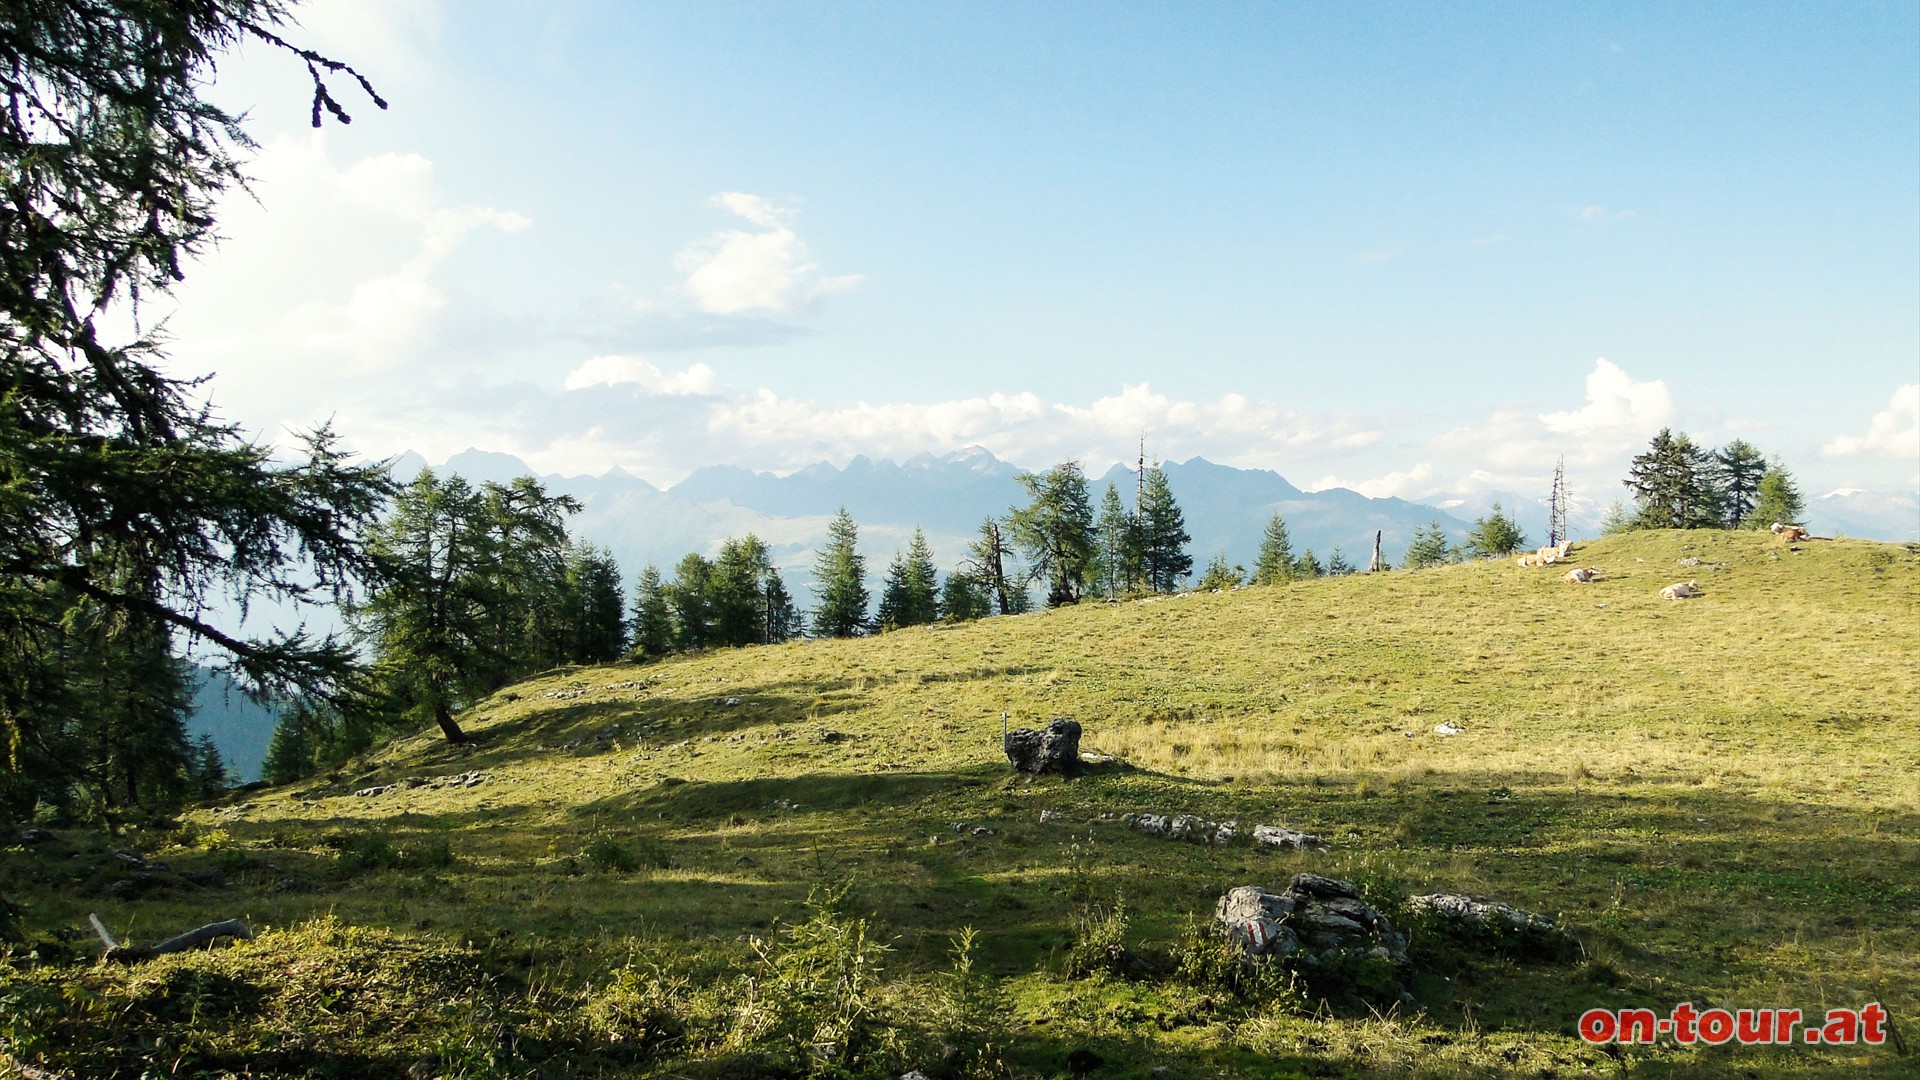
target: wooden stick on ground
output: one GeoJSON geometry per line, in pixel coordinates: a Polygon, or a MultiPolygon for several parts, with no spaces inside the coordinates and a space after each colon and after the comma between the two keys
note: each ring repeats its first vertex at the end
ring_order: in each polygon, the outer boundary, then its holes
{"type": "Polygon", "coordinates": [[[250,929],[239,918],[210,924],[183,933],[152,946],[144,947],[120,945],[109,948],[105,958],[118,962],[128,963],[141,961],[155,956],[184,951],[202,946],[223,937],[251,939],[250,929]]]}

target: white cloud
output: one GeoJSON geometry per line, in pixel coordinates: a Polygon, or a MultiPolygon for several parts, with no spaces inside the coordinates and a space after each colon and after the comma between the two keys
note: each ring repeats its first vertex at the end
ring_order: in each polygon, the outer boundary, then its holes
{"type": "Polygon", "coordinates": [[[1547,430],[1557,434],[1581,437],[1613,435],[1639,438],[1671,424],[1674,413],[1673,401],[1664,381],[1634,382],[1623,369],[1605,358],[1600,358],[1586,380],[1586,404],[1582,409],[1545,414],[1538,418],[1547,430]]]}
{"type": "Polygon", "coordinates": [[[1912,462],[1920,461],[1920,383],[1908,383],[1897,388],[1890,399],[1888,408],[1877,413],[1869,420],[1865,434],[1839,436],[1823,445],[1822,454],[1828,457],[1867,456],[1892,458],[1912,462]]]}
{"type": "Polygon", "coordinates": [[[753,194],[730,192],[715,196],[710,202],[760,227],[760,231],[730,230],[719,232],[684,250],[676,259],[675,267],[687,275],[681,288],[700,310],[715,314],[737,314],[750,311],[787,312],[801,308],[821,296],[851,288],[861,280],[860,275],[820,276],[818,264],[809,260],[806,247],[792,227],[794,211],[753,194]]]}
{"type": "Polygon", "coordinates": [[[1307,488],[1313,491],[1322,491],[1332,488],[1347,488],[1371,498],[1414,498],[1434,490],[1435,469],[1429,462],[1420,462],[1408,470],[1391,472],[1377,478],[1358,480],[1344,480],[1332,475],[1323,476],[1307,488]]]}
{"type": "Polygon", "coordinates": [[[712,395],[717,384],[712,368],[704,363],[696,363],[681,371],[669,374],[640,357],[621,355],[593,356],[566,376],[564,390],[571,391],[597,386],[636,385],[648,393],[667,395],[712,395]]]}
{"type": "Polygon", "coordinates": [[[269,139],[249,167],[254,195],[232,193],[218,211],[224,240],[189,271],[169,327],[175,368],[186,373],[218,372],[214,402],[229,416],[309,425],[382,399],[413,396],[434,367],[459,362],[432,347],[449,312],[442,280],[451,257],[477,232],[515,233],[531,224],[520,214],[489,207],[445,204],[430,161],[416,154],[380,154],[341,167],[330,155],[325,132],[269,139]]]}

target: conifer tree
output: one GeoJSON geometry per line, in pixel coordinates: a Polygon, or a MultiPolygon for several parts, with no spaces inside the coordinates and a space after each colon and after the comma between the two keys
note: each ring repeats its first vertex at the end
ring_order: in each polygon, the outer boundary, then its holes
{"type": "Polygon", "coordinates": [[[1325,569],[1309,548],[1301,555],[1296,564],[1294,577],[1298,578],[1309,579],[1325,576],[1325,569]]]}
{"type": "Polygon", "coordinates": [[[232,779],[229,768],[211,735],[203,733],[193,740],[189,777],[192,798],[201,801],[216,799],[227,792],[232,785],[232,779]]]}
{"type": "Polygon", "coordinates": [[[987,590],[999,614],[1006,615],[1026,610],[1025,589],[1017,583],[1017,575],[1013,566],[1014,554],[1011,541],[1001,523],[990,515],[981,524],[978,539],[968,547],[967,574],[987,590]]]}
{"type": "Polygon", "coordinates": [[[1450,561],[1450,544],[1441,523],[1434,519],[1416,531],[1406,557],[1406,565],[1410,568],[1425,568],[1444,564],[1450,561]]]}
{"type": "Polygon", "coordinates": [[[1624,502],[1616,499],[1610,506],[1601,523],[1601,533],[1605,536],[1613,536],[1630,531],[1636,527],[1634,514],[1628,510],[1624,502]]]}
{"type": "Polygon", "coordinates": [[[983,618],[991,614],[993,601],[989,588],[978,579],[966,573],[957,572],[948,575],[943,584],[940,605],[943,619],[952,622],[963,622],[983,618]]]}
{"type": "Polygon", "coordinates": [[[865,582],[865,559],[857,551],[857,527],[843,505],[829,526],[828,541],[817,553],[814,568],[818,606],[814,615],[813,632],[818,637],[842,638],[858,636],[869,630],[868,611],[870,599],[865,582]]]}
{"type": "Polygon", "coordinates": [[[1712,460],[1712,482],[1719,492],[1725,527],[1737,529],[1746,527],[1758,497],[1758,487],[1768,468],[1767,461],[1758,449],[1743,440],[1736,440],[1714,454],[1712,460]]]}
{"type": "Polygon", "coordinates": [[[262,777],[268,784],[281,785],[295,782],[313,773],[316,760],[316,746],[303,716],[297,710],[290,710],[281,716],[273,734],[262,769],[262,777]]]}
{"type": "Polygon", "coordinates": [[[1140,534],[1137,520],[1127,510],[1114,484],[1110,483],[1103,496],[1100,512],[1095,524],[1096,560],[1093,576],[1097,589],[1109,599],[1132,594],[1140,590],[1142,578],[1140,534]]]}
{"type": "Polygon", "coordinates": [[[776,567],[769,566],[766,572],[764,586],[766,609],[766,644],[780,644],[799,637],[804,633],[804,620],[776,567]]]}
{"type": "MultiPolygon", "coordinates": [[[[185,747],[157,697],[140,704],[101,701],[83,687],[137,636],[143,652],[203,648],[252,692],[337,694],[359,665],[348,642],[294,631],[257,636],[213,618],[219,596],[302,607],[340,600],[367,569],[359,534],[376,516],[391,486],[381,466],[351,464],[325,427],[304,437],[291,461],[216,419],[200,383],[172,378],[158,340],[124,317],[130,301],[163,299],[212,241],[223,195],[242,181],[241,152],[249,146],[240,118],[206,97],[217,57],[245,39],[291,49],[275,32],[286,6],[268,0],[223,0],[219,3],[13,3],[0,21],[0,334],[0,776],[0,818],[30,811],[37,799],[64,805],[75,787],[118,772],[109,789],[122,800],[132,780],[143,803],[182,776],[185,747]],[[167,778],[139,775],[163,760],[127,747],[168,748],[167,778]],[[85,756],[109,745],[116,763],[85,756]]],[[[308,53],[319,108],[346,115],[321,82],[322,73],[352,70],[308,53]]]]}
{"type": "Polygon", "coordinates": [[[1355,568],[1344,556],[1340,547],[1336,545],[1333,549],[1325,568],[1325,576],[1334,577],[1350,575],[1355,572],[1355,568]]]}
{"type": "Polygon", "coordinates": [[[1184,516],[1173,496],[1164,469],[1156,466],[1147,470],[1138,508],[1140,558],[1144,580],[1149,590],[1158,593],[1170,593],[1178,590],[1181,582],[1192,572],[1193,561],[1185,546],[1192,540],[1184,526],[1184,516]]]}
{"type": "Polygon", "coordinates": [[[1026,557],[1034,579],[1046,582],[1049,607],[1076,603],[1086,588],[1094,554],[1093,515],[1085,476],[1078,462],[1068,461],[1041,475],[1022,473],[1017,478],[1032,501],[1012,511],[1007,529],[1026,557]]]}
{"type": "Polygon", "coordinates": [[[1746,522],[1751,528],[1768,528],[1775,522],[1792,525],[1804,524],[1806,504],[1790,472],[1776,458],[1757,485],[1756,501],[1746,522]]]}
{"type": "Polygon", "coordinates": [[[933,570],[933,548],[927,547],[927,535],[916,526],[913,540],[906,547],[906,574],[904,578],[904,602],[900,607],[900,626],[924,626],[941,618],[941,593],[939,589],[939,571],[933,570]]]}
{"type": "Polygon", "coordinates": [[[425,470],[397,496],[393,516],[369,532],[368,549],[381,568],[376,586],[366,600],[347,609],[358,630],[375,652],[375,674],[407,718],[432,717],[450,742],[464,742],[466,737],[451,715],[483,693],[555,662],[553,624],[562,620],[566,546],[565,515],[579,510],[579,502],[567,496],[551,497],[535,479],[525,476],[509,484],[485,483],[477,491],[458,475],[442,480],[425,470]]]}
{"type": "Polygon", "coordinates": [[[574,544],[567,552],[563,595],[565,606],[559,621],[565,632],[564,660],[581,664],[601,664],[618,659],[627,649],[629,625],[624,612],[623,586],[617,564],[606,550],[587,544],[574,544]]]}
{"type": "Polygon", "coordinates": [[[766,577],[771,569],[770,553],[763,542],[751,534],[741,539],[727,539],[706,582],[706,601],[715,645],[733,647],[764,643],[768,638],[766,577]]]}
{"type": "Polygon", "coordinates": [[[1527,542],[1515,519],[1504,511],[1500,503],[1495,501],[1488,515],[1477,519],[1467,537],[1466,550],[1473,558],[1484,558],[1507,556],[1519,551],[1527,542]]]}
{"type": "Polygon", "coordinates": [[[1265,585],[1277,584],[1292,580],[1296,573],[1296,562],[1291,547],[1287,526],[1277,510],[1271,516],[1263,533],[1253,577],[1253,583],[1265,585]]]}
{"type": "Polygon", "coordinates": [[[1632,459],[1629,477],[1623,482],[1631,491],[1636,502],[1635,526],[1648,529],[1717,527],[1722,522],[1721,498],[1713,480],[1713,462],[1710,453],[1694,444],[1687,435],[1663,428],[1652,440],[1648,450],[1632,459]]]}
{"type": "Polygon", "coordinates": [[[1242,584],[1245,579],[1245,568],[1239,565],[1229,564],[1225,552],[1219,552],[1210,561],[1197,587],[1200,591],[1230,590],[1242,584]]]}
{"type": "Polygon", "coordinates": [[[665,587],[666,598],[673,615],[675,649],[680,650],[695,650],[709,647],[715,643],[714,619],[710,601],[710,588],[714,565],[698,552],[687,554],[676,567],[674,580],[665,587]]]}
{"type": "Polygon", "coordinates": [[[673,611],[657,567],[649,562],[642,571],[636,586],[632,611],[633,651],[638,657],[649,659],[663,656],[674,650],[676,639],[673,611]]]}

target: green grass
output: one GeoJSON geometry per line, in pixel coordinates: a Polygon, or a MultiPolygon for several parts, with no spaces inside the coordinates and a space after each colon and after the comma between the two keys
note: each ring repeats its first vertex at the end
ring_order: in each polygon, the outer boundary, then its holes
{"type": "MultiPolygon", "coordinates": [[[[209,976],[266,957],[223,1023],[264,1031],[284,987],[269,968],[326,961],[328,935],[365,927],[409,948],[451,949],[480,981],[464,1013],[434,1013],[403,995],[382,1006],[421,1013],[414,1026],[341,1037],[328,1059],[379,1071],[426,1058],[444,1075],[740,1075],[796,1068],[1054,1077],[1076,1047],[1107,1059],[1100,1076],[1344,1076],[1617,1075],[1624,1065],[1573,1038],[1574,1018],[1593,1005],[1887,1006],[1909,1041],[1920,1039],[1920,783],[1920,554],[1903,546],[1844,541],[1783,545],[1766,534],[1643,533],[1591,543],[1575,555],[1604,576],[1586,587],[1507,563],[1450,567],[1056,611],[880,637],[705,654],[654,665],[554,671],[497,695],[461,718],[479,745],[450,748],[428,734],[397,741],[331,777],[192,813],[178,833],[120,838],[182,868],[225,867],[231,888],[103,899],[102,837],[0,853],[0,879],[46,957],[91,955],[88,941],[50,942],[97,910],[122,935],[149,942],[202,921],[237,916],[280,930],[222,952],[165,963],[209,976]],[[1534,962],[1415,941],[1417,1008],[1306,1003],[1281,987],[1246,993],[1177,977],[1173,961],[1226,887],[1284,882],[1305,868],[1361,881],[1380,905],[1413,891],[1467,891],[1555,915],[1582,941],[1572,963],[1534,962]],[[854,998],[866,1011],[843,1059],[793,1052],[793,1017],[751,1019],[751,990],[789,968],[768,949],[799,948],[811,892],[846,887],[819,943],[861,925],[878,951],[854,998]],[[1302,827],[1328,838],[1326,853],[1200,847],[1131,834],[1117,817],[1138,810],[1302,827]],[[998,750],[1004,712],[1017,727],[1069,715],[1085,726],[1084,749],[1124,759],[1072,779],[1015,777],[998,750]],[[1079,933],[1124,898],[1124,936],[1163,976],[1069,978],[1079,933]],[[473,788],[413,788],[362,800],[356,788],[477,769],[489,778],[473,788]],[[1690,578],[1706,595],[1667,603],[1657,589],[1690,578]],[[964,977],[955,973],[954,941],[976,930],[964,977]]],[[[1664,1048],[1626,1051],[1632,1076],[1910,1075],[1917,1064],[1887,1048],[1664,1048]]],[[[192,1041],[184,1027],[116,1003],[94,1036],[0,1036],[54,1064],[84,1065],[91,1039],[192,1041]]],[[[147,971],[31,963],[16,954],[11,985],[121,1002],[147,971]]],[[[216,1075],[237,1049],[192,1046],[216,1075]]]]}

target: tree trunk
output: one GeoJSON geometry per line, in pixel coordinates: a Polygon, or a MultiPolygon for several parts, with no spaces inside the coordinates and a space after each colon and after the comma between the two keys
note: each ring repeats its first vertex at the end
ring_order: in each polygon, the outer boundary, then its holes
{"type": "Polygon", "coordinates": [[[450,743],[461,744],[469,742],[469,738],[454,720],[443,701],[435,704],[435,718],[440,728],[450,743]]]}
{"type": "Polygon", "coordinates": [[[1368,569],[1369,573],[1379,572],[1383,567],[1382,552],[1382,541],[1383,531],[1377,530],[1373,546],[1371,562],[1368,569]]]}

